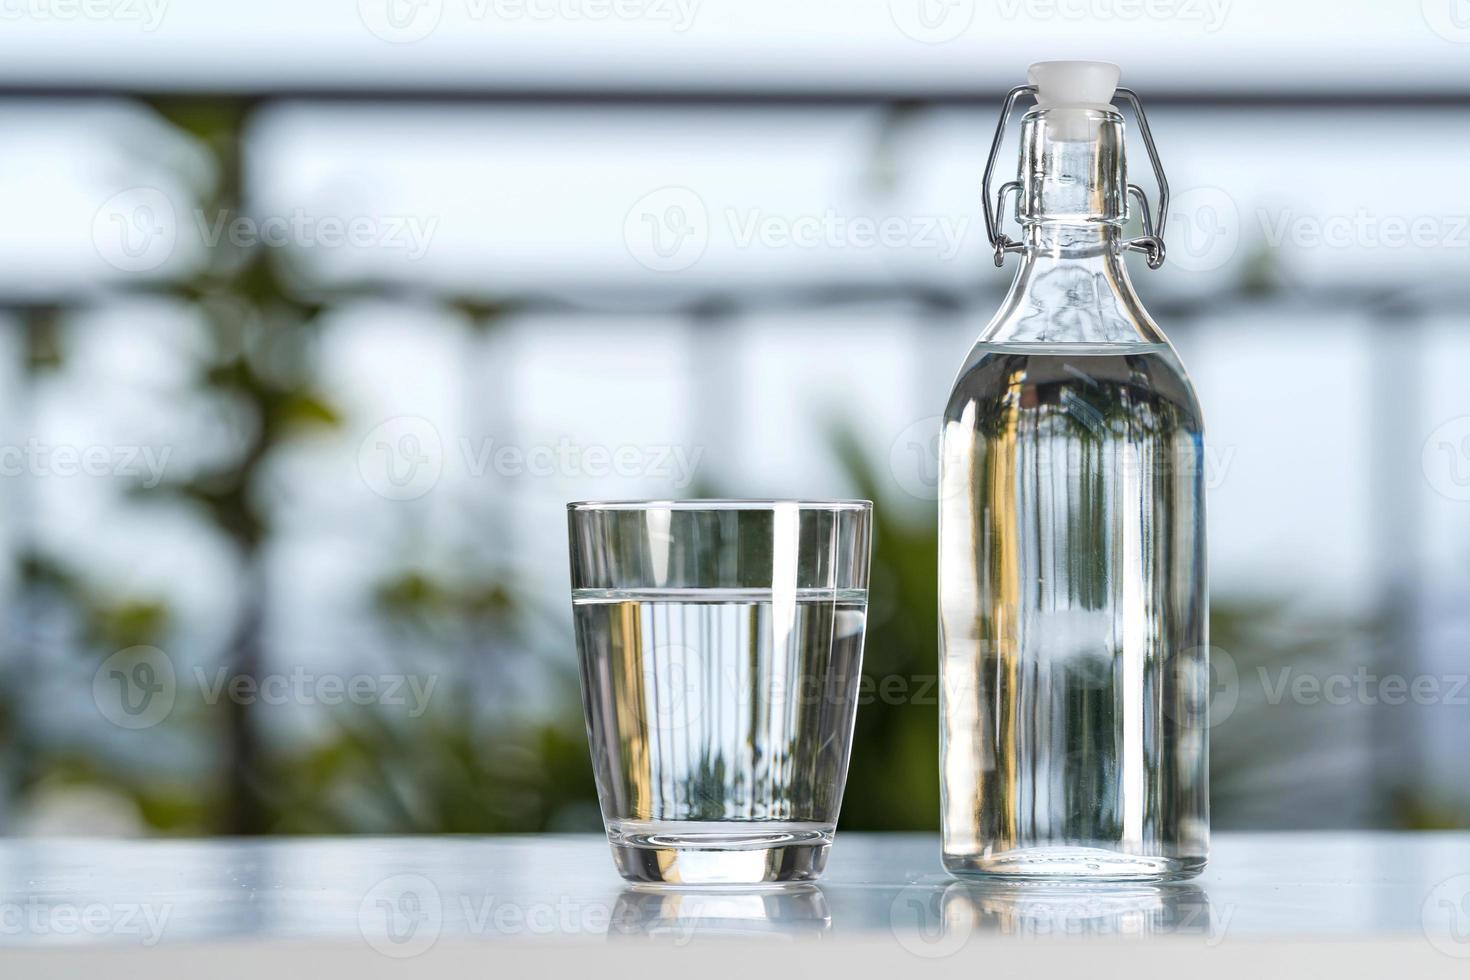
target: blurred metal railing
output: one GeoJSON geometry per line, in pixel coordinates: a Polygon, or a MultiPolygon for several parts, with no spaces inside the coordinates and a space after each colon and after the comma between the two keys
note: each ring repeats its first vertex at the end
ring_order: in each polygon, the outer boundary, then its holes
{"type": "MultiPolygon", "coordinates": [[[[1414,377],[1422,373],[1422,320],[1432,314],[1461,312],[1467,307],[1465,291],[1457,286],[1440,291],[1367,284],[1280,290],[1264,296],[1253,289],[1230,287],[1187,301],[1165,298],[1152,305],[1161,320],[1178,332],[1198,329],[1202,315],[1228,312],[1290,317],[1293,311],[1368,317],[1373,326],[1375,377],[1343,380],[1365,386],[1373,422],[1368,482],[1375,519],[1371,560],[1382,628],[1375,656],[1381,669],[1403,671],[1419,654],[1417,598],[1423,592],[1422,567],[1414,548],[1419,536],[1417,452],[1420,407],[1413,384],[1382,385],[1381,376],[1414,377]]],[[[867,106],[920,110],[936,106],[995,107],[1001,93],[785,90],[653,91],[468,90],[451,87],[313,87],[196,93],[99,87],[0,85],[0,100],[119,98],[145,104],[172,120],[191,107],[218,107],[226,127],[206,135],[225,175],[215,205],[225,211],[239,212],[244,162],[240,136],[256,111],[285,102],[395,104],[706,106],[712,109],[759,106],[819,108],[867,106]]],[[[816,282],[788,289],[712,289],[675,307],[702,336],[721,332],[737,316],[753,312],[852,307],[898,299],[911,302],[921,317],[946,318],[995,306],[1002,291],[998,284],[948,289],[929,284],[816,282]]],[[[1451,111],[1470,109],[1470,93],[1201,93],[1149,91],[1149,104],[1212,111],[1397,107],[1451,111]]],[[[598,310],[548,294],[503,297],[487,307],[484,298],[406,286],[363,283],[344,290],[292,297],[269,295],[270,301],[291,299],[303,312],[366,295],[454,304],[479,318],[504,312],[602,315],[598,310]]],[[[1370,794],[1386,803],[1407,787],[1423,784],[1425,774],[1414,770],[1416,734],[1401,713],[1377,712],[1370,756],[1377,763],[1370,794]]],[[[238,833],[258,833],[256,737],[246,707],[233,704],[228,733],[234,818],[226,829],[238,833]]],[[[0,300],[0,305],[38,338],[71,309],[110,301],[116,287],[47,299],[0,300]]],[[[210,502],[217,512],[229,511],[220,523],[250,568],[259,569],[257,530],[248,526],[248,506],[238,499],[251,477],[247,468],[210,502]]],[[[255,580],[259,594],[245,605],[232,642],[231,671],[249,675],[258,663],[263,589],[255,580]]],[[[130,288],[197,297],[199,286],[162,282],[130,288]]],[[[727,406],[705,406],[694,414],[714,425],[727,414],[727,406]]],[[[262,288],[258,271],[247,265],[237,271],[257,293],[262,288]]],[[[262,388],[250,392],[263,412],[278,393],[262,388]]],[[[699,385],[701,398],[734,398],[715,385],[699,385]]],[[[204,283],[205,291],[233,288],[228,278],[204,283]]]]}

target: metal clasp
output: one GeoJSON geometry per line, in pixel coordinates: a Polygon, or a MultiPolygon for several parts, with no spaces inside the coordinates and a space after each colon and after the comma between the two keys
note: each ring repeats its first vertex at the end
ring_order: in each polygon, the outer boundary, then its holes
{"type": "MultiPolygon", "coordinates": [[[[1164,232],[1168,213],[1169,192],[1167,180],[1141,103],[1133,90],[1119,87],[1113,98],[1123,98],[1131,105],[1155,175],[1159,197],[1157,219],[1152,216],[1146,192],[1136,184],[1129,183],[1126,189],[1128,195],[1137,199],[1141,207],[1142,236],[1123,241],[1122,248],[1144,252],[1149,269],[1157,269],[1163,265],[1165,258],[1164,232]]],[[[1036,86],[1027,84],[1013,88],[1005,98],[982,180],[982,195],[987,234],[994,249],[994,260],[997,267],[1003,266],[1006,253],[1021,251],[1025,247],[1001,231],[1000,224],[1006,197],[1012,191],[1021,189],[1018,181],[1009,181],[1003,184],[992,202],[990,190],[992,177],[1010,115],[1021,96],[1036,96],[1036,86]]]]}

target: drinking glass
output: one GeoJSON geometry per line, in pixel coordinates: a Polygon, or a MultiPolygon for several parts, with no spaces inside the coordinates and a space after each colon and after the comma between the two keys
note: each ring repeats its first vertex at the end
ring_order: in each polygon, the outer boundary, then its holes
{"type": "Polygon", "coordinates": [[[688,500],[569,504],[572,597],[587,728],[603,817],[616,865],[623,876],[638,883],[745,884],[814,879],[820,875],[832,840],[846,777],[860,675],[866,611],[872,503],[866,501],[688,500]]]}

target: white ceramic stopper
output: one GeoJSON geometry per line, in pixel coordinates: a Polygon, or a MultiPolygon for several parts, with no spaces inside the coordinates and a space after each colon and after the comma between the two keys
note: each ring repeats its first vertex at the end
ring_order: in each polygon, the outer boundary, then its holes
{"type": "Polygon", "coordinates": [[[1072,108],[1109,109],[1120,78],[1120,70],[1117,65],[1104,62],[1076,61],[1049,61],[1032,64],[1028,70],[1028,81],[1037,87],[1037,105],[1042,108],[1072,108]]]}

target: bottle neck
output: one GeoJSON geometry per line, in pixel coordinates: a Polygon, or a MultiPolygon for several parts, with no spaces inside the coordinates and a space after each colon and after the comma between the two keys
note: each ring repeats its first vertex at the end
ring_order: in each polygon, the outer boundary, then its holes
{"type": "Polygon", "coordinates": [[[1026,262],[1041,259],[1082,261],[1121,256],[1123,238],[1121,229],[1117,224],[1094,222],[1081,223],[1052,221],[1036,221],[1023,224],[1021,239],[1024,249],[1023,256],[1026,262]]]}
{"type": "Polygon", "coordinates": [[[1127,187],[1122,155],[1123,136],[1121,120],[1115,112],[1089,109],[1034,110],[1023,122],[1017,218],[1021,225],[1022,262],[1005,303],[980,340],[990,343],[1034,343],[1129,344],[1166,342],[1134,291],[1122,255],[1122,224],[1126,217],[1127,187]]]}
{"type": "Polygon", "coordinates": [[[1127,183],[1122,119],[1116,112],[1081,108],[1035,109],[1023,119],[1017,183],[1020,189],[1016,216],[1023,226],[1044,221],[1069,225],[1123,223],[1127,214],[1127,183]]]}

